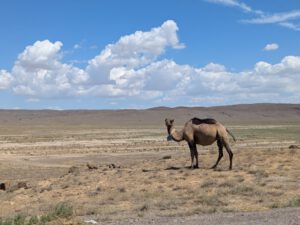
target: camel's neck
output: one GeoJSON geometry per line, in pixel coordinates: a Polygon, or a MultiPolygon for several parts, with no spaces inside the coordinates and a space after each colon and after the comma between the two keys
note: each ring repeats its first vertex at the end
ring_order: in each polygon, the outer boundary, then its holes
{"type": "Polygon", "coordinates": [[[177,142],[179,142],[183,140],[184,140],[183,137],[183,130],[178,131],[174,128],[171,128],[170,134],[171,134],[173,140],[177,142]]]}

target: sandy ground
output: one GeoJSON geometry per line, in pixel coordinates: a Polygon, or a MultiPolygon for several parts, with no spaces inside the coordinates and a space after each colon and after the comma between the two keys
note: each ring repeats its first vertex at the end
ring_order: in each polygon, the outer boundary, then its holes
{"type": "Polygon", "coordinates": [[[300,127],[297,123],[279,124],[239,124],[227,125],[237,138],[237,142],[230,141],[234,153],[233,170],[228,170],[229,162],[226,151],[216,171],[210,169],[217,159],[217,146],[199,147],[200,169],[192,170],[188,168],[190,164],[189,151],[186,143],[166,142],[166,130],[163,126],[136,128],[129,127],[109,128],[87,125],[82,120],[80,126],[64,126],[59,120],[48,126],[33,121],[31,125],[8,125],[0,127],[0,181],[7,185],[7,191],[0,191],[0,219],[12,218],[19,215],[29,218],[33,216],[40,217],[50,212],[60,203],[68,203],[72,208],[72,216],[64,220],[63,224],[84,224],[85,220],[92,219],[101,224],[299,224],[300,191],[300,140],[299,135],[300,127]]]}

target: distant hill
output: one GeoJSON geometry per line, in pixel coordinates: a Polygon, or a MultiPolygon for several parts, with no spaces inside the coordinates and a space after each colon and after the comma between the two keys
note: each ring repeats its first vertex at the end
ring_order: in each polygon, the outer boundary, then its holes
{"type": "Polygon", "coordinates": [[[159,107],[141,110],[130,109],[122,110],[65,110],[61,111],[49,110],[0,110],[0,123],[2,127],[6,125],[13,126],[51,126],[87,126],[108,128],[109,127],[141,127],[145,125],[150,126],[160,126],[164,127],[164,118],[171,118],[175,119],[176,124],[182,124],[189,119],[193,117],[206,118],[214,118],[219,121],[226,124],[296,124],[300,124],[300,104],[244,104],[242,105],[237,105],[210,107],[179,107],[173,108],[163,107],[159,107]]]}

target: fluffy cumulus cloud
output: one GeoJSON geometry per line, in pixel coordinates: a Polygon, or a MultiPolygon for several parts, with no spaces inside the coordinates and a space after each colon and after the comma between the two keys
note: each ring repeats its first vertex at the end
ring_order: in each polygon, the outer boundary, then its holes
{"type": "Polygon", "coordinates": [[[0,70],[0,90],[8,89],[10,87],[13,80],[13,78],[10,73],[9,73],[5,70],[0,70]]]}
{"type": "MultiPolygon", "coordinates": [[[[169,48],[181,49],[185,46],[179,41],[177,24],[170,20],[165,22],[160,26],[147,31],[138,31],[132,34],[121,37],[116,43],[108,44],[100,53],[88,62],[86,68],[81,69],[71,64],[63,63],[62,42],[38,41],[27,47],[18,57],[11,71],[0,70],[0,89],[12,90],[16,94],[26,96],[30,99],[55,98],[83,96],[93,96],[101,98],[109,98],[120,99],[133,98],[159,104],[166,104],[170,102],[184,104],[227,104],[253,102],[299,102],[300,96],[300,56],[285,56],[278,64],[271,64],[263,61],[256,63],[252,69],[239,72],[232,72],[223,65],[211,63],[199,68],[188,65],[181,65],[170,59],[161,59],[164,52],[169,48]]],[[[236,1],[224,1],[224,3],[229,4],[236,1]]],[[[275,46],[265,46],[270,50],[275,46]]]]}
{"type": "Polygon", "coordinates": [[[280,46],[276,43],[270,43],[272,44],[267,44],[264,48],[265,51],[273,51],[278,49],[279,47],[280,46]]]}
{"type": "Polygon", "coordinates": [[[85,71],[67,64],[61,63],[60,60],[62,56],[60,52],[62,45],[61,41],[53,43],[47,40],[44,41],[36,41],[33,45],[27,46],[23,52],[19,56],[12,69],[11,73],[14,78],[13,87],[13,91],[18,94],[33,97],[44,98],[55,97],[64,95],[66,96],[76,94],[76,90],[87,81],[88,77],[87,73],[85,71]]]}
{"type": "Polygon", "coordinates": [[[133,34],[121,37],[116,43],[107,45],[103,51],[97,56],[89,61],[89,65],[87,67],[87,72],[91,75],[93,83],[102,84],[109,84],[114,83],[110,78],[112,69],[121,67],[128,69],[136,69],[145,66],[154,61],[169,47],[174,48],[181,48],[185,46],[180,43],[177,34],[178,28],[176,23],[172,20],[168,20],[159,27],[154,28],[147,32],[138,31],[133,34]]]}

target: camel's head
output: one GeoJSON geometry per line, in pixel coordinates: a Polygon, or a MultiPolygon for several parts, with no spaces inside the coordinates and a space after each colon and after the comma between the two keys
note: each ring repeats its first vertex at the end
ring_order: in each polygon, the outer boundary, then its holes
{"type": "Polygon", "coordinates": [[[167,128],[168,134],[167,140],[169,141],[172,140],[171,134],[170,131],[171,133],[171,128],[172,128],[174,123],[174,119],[167,119],[166,117],[165,122],[165,124],[167,128]]]}

